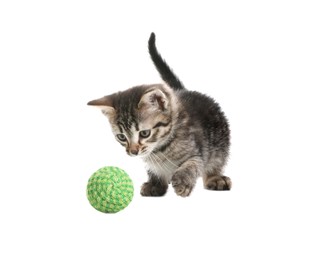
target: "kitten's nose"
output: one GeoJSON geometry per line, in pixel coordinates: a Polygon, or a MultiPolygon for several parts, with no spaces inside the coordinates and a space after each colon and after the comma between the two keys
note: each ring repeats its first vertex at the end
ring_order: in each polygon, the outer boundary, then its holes
{"type": "Polygon", "coordinates": [[[138,150],[136,149],[132,149],[131,151],[130,149],[130,153],[134,155],[138,155],[138,150]]]}

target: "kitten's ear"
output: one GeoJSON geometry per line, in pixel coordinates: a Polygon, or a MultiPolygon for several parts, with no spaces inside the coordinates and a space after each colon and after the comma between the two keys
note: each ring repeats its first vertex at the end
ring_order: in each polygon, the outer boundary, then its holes
{"type": "Polygon", "coordinates": [[[99,99],[93,100],[87,103],[87,105],[95,106],[101,109],[101,110],[105,116],[112,116],[115,114],[115,110],[113,106],[113,97],[111,94],[110,96],[106,96],[99,99]]]}
{"type": "Polygon", "coordinates": [[[160,90],[159,89],[155,89],[147,92],[142,96],[138,105],[138,107],[139,109],[143,107],[149,108],[151,109],[164,111],[167,109],[168,105],[168,99],[164,93],[160,90]]]}

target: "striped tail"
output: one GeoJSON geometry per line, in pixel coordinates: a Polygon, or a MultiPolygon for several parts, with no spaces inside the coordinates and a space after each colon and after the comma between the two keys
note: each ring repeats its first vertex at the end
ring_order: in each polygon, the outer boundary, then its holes
{"type": "Polygon", "coordinates": [[[157,49],[155,43],[155,39],[156,37],[154,33],[151,33],[148,43],[148,47],[151,58],[155,66],[161,77],[172,89],[176,90],[180,90],[185,89],[182,83],[167,64],[163,58],[162,58],[157,49]]]}

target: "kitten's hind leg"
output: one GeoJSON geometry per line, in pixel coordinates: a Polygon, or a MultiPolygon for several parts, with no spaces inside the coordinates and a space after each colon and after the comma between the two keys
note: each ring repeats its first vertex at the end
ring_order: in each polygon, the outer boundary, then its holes
{"type": "Polygon", "coordinates": [[[230,190],[231,188],[232,183],[230,178],[226,176],[214,175],[204,175],[203,179],[204,181],[204,185],[205,189],[212,190],[230,190]]]}
{"type": "Polygon", "coordinates": [[[149,177],[148,181],[143,184],[141,188],[141,192],[140,192],[142,196],[164,196],[168,188],[168,184],[167,181],[154,174],[149,171],[148,172],[149,177]]]}
{"type": "Polygon", "coordinates": [[[229,177],[222,175],[222,171],[224,166],[224,164],[220,164],[218,162],[215,166],[208,169],[207,168],[203,176],[203,178],[204,188],[210,190],[230,190],[232,185],[231,179],[229,177]]]}

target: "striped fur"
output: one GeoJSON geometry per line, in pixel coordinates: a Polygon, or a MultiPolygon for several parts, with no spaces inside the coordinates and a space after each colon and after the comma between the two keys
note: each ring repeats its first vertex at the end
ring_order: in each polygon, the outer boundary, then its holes
{"type": "Polygon", "coordinates": [[[223,176],[223,169],[226,164],[229,153],[230,141],[230,132],[228,122],[219,105],[212,98],[200,93],[186,90],[183,85],[157,51],[155,43],[155,37],[153,33],[149,40],[149,50],[151,57],[165,84],[144,85],[135,87],[89,102],[88,104],[100,107],[108,119],[114,135],[119,143],[124,146],[129,156],[138,156],[144,160],[148,169],[148,181],[141,187],[141,194],[145,196],[161,196],[165,194],[170,182],[177,194],[184,197],[189,195],[193,190],[197,177],[203,176],[204,188],[214,190],[228,190],[232,187],[230,177],[223,176]]]}

